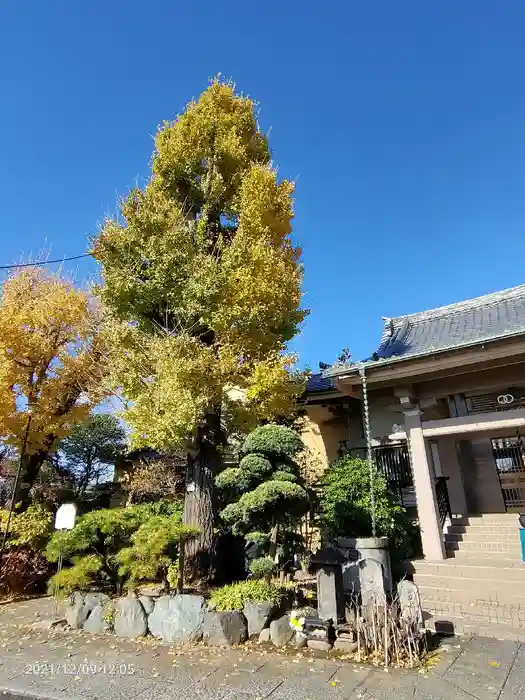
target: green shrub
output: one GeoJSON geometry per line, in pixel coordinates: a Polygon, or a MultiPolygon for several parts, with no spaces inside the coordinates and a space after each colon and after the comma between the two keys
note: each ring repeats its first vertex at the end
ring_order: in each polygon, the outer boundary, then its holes
{"type": "Polygon", "coordinates": [[[180,514],[168,516],[162,515],[153,516],[141,525],[131,538],[131,546],[123,548],[116,556],[116,560],[119,564],[119,574],[127,580],[127,585],[134,586],[140,581],[162,579],[170,587],[171,583],[168,577],[168,570],[178,558],[180,544],[197,535],[198,529],[182,524],[180,514]]]}
{"type": "MultiPolygon", "coordinates": [[[[42,554],[40,550],[45,546],[53,531],[53,523],[52,514],[40,505],[34,504],[22,513],[13,512],[10,521],[8,536],[0,570],[0,591],[7,593],[37,593],[45,591],[46,582],[51,572],[52,568],[42,554]]],[[[0,529],[3,533],[7,525],[8,510],[0,510],[0,529]]]]}
{"type": "Polygon", "coordinates": [[[72,566],[62,569],[51,577],[48,584],[48,591],[51,595],[56,589],[61,597],[66,596],[76,590],[88,590],[96,579],[102,568],[103,564],[102,557],[92,554],[80,557],[75,557],[72,561],[72,566]]]}
{"type": "Polygon", "coordinates": [[[221,513],[223,520],[232,527],[235,534],[241,534],[247,525],[252,526],[269,526],[273,519],[280,520],[287,522],[292,515],[299,516],[303,514],[307,500],[307,495],[304,489],[298,484],[276,480],[262,483],[251,491],[244,493],[236,503],[229,504],[221,513]]]}
{"type": "Polygon", "coordinates": [[[177,560],[170,563],[167,569],[166,579],[170,590],[176,590],[178,583],[180,570],[179,561],[177,560]]]}
{"type": "Polygon", "coordinates": [[[280,605],[289,593],[286,587],[280,585],[259,580],[249,580],[231,584],[214,590],[210,598],[209,603],[218,611],[242,611],[245,601],[250,601],[254,603],[261,603],[266,601],[270,601],[276,605],[280,605]]]}
{"type": "Polygon", "coordinates": [[[274,573],[276,567],[274,562],[271,558],[267,557],[261,557],[251,561],[249,569],[252,575],[256,578],[264,578],[270,576],[274,573]]]}
{"type": "Polygon", "coordinates": [[[298,433],[291,429],[275,424],[268,424],[259,427],[252,431],[247,437],[243,445],[243,453],[258,453],[291,459],[304,449],[304,445],[298,433]]]}
{"type": "MultiPolygon", "coordinates": [[[[244,472],[248,474],[253,478],[260,478],[271,472],[273,467],[271,461],[261,454],[251,453],[252,454],[247,454],[240,460],[240,469],[244,472]]],[[[245,447],[246,449],[246,442],[245,447]]]]}
{"type": "Polygon", "coordinates": [[[216,478],[216,484],[221,490],[241,491],[249,487],[250,480],[247,474],[243,473],[240,467],[233,467],[223,470],[216,478]]]}
{"type": "MultiPolygon", "coordinates": [[[[372,535],[372,524],[370,482],[370,469],[367,461],[345,456],[333,463],[326,472],[322,481],[322,492],[320,496],[321,523],[332,537],[343,536],[368,537],[372,535]]],[[[394,545],[405,539],[409,523],[404,510],[389,491],[385,480],[381,474],[374,468],[372,481],[375,501],[376,531],[377,536],[388,536],[394,545]]]]}
{"type": "Polygon", "coordinates": [[[247,542],[254,544],[258,547],[262,547],[268,544],[269,538],[269,534],[264,532],[256,531],[246,533],[245,538],[247,542]]]}
{"type": "Polygon", "coordinates": [[[113,628],[116,616],[116,611],[115,602],[109,598],[103,605],[102,613],[103,620],[113,628]]]}
{"type": "Polygon", "coordinates": [[[78,588],[87,588],[95,584],[105,586],[110,585],[117,594],[126,586],[144,579],[150,580],[162,575],[177,554],[176,543],[193,535],[194,531],[181,525],[181,511],[177,504],[160,501],[153,504],[141,504],[133,506],[94,511],[80,517],[72,530],[55,532],[44,552],[48,560],[54,562],[62,555],[66,565],[59,576],[52,578],[64,592],[78,588]]]}
{"type": "MultiPolygon", "coordinates": [[[[33,504],[25,511],[21,513],[13,512],[10,520],[9,533],[7,544],[9,548],[16,547],[23,547],[28,546],[35,550],[43,548],[53,533],[53,519],[51,513],[38,504],[33,504]]],[[[3,533],[7,523],[8,515],[8,510],[0,510],[0,527],[3,533]]]]}

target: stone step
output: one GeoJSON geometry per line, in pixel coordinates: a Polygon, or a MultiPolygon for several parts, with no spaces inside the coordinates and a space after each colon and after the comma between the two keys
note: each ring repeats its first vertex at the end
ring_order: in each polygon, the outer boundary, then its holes
{"type": "Polygon", "coordinates": [[[520,553],[514,553],[506,551],[493,551],[489,552],[486,550],[481,551],[475,550],[460,550],[446,549],[447,560],[456,564],[471,565],[476,565],[483,561],[488,565],[492,566],[496,565],[506,567],[515,568],[515,564],[523,566],[520,553]]]}
{"type": "Polygon", "coordinates": [[[475,531],[468,529],[462,532],[458,532],[454,531],[445,533],[444,537],[445,541],[467,542],[496,543],[509,543],[519,547],[521,542],[518,531],[502,532],[497,530],[493,531],[487,531],[481,530],[475,531]]]}
{"type": "Polygon", "coordinates": [[[446,540],[444,544],[446,549],[452,552],[466,552],[478,556],[482,559],[490,559],[494,553],[503,553],[506,558],[522,560],[521,547],[513,543],[483,542],[473,542],[469,540],[465,541],[452,541],[446,540]]]}
{"type": "Polygon", "coordinates": [[[506,581],[520,581],[525,584],[525,563],[515,559],[506,559],[496,563],[486,558],[472,557],[460,562],[453,558],[438,561],[416,560],[404,566],[407,573],[428,574],[444,578],[448,576],[457,577],[473,580],[506,581]]]}
{"type": "Polygon", "coordinates": [[[502,555],[506,558],[511,559],[515,557],[521,561],[521,546],[510,543],[458,541],[452,541],[446,540],[445,545],[447,552],[457,552],[472,553],[472,555],[479,555],[486,558],[490,558],[495,555],[502,555]]]}
{"type": "Polygon", "coordinates": [[[452,524],[467,524],[474,527],[483,526],[490,524],[495,524],[507,526],[514,526],[519,529],[519,513],[495,513],[493,514],[485,514],[473,516],[468,516],[464,518],[452,518],[452,524]]]}
{"type": "Polygon", "coordinates": [[[449,616],[456,616],[464,618],[468,618],[480,622],[487,621],[491,623],[506,624],[518,627],[525,625],[525,608],[512,609],[501,605],[489,604],[468,604],[457,602],[426,601],[422,604],[423,610],[433,615],[439,615],[445,619],[449,616]]]}
{"type": "Polygon", "coordinates": [[[470,532],[458,534],[454,533],[448,533],[444,535],[444,541],[449,542],[460,542],[475,544],[493,544],[491,545],[503,544],[513,546],[519,548],[521,547],[519,536],[516,536],[516,533],[511,534],[491,533],[481,533],[479,534],[470,532]]]}
{"type": "Polygon", "coordinates": [[[461,527],[484,528],[513,528],[517,530],[520,526],[518,517],[513,515],[512,517],[498,515],[498,517],[490,516],[483,516],[454,518],[450,521],[447,522],[448,527],[461,527]]]}
{"type": "Polygon", "coordinates": [[[471,605],[493,606],[509,610],[525,610],[525,591],[521,585],[515,583],[503,589],[495,587],[480,587],[473,590],[471,586],[461,588],[460,582],[455,589],[456,582],[450,579],[448,587],[434,586],[424,581],[419,583],[418,588],[421,599],[426,605],[430,606],[436,603],[451,603],[470,606],[471,605]]]}
{"type": "Polygon", "coordinates": [[[466,538],[476,540],[486,540],[511,541],[520,542],[519,530],[515,529],[495,529],[473,528],[468,527],[461,529],[457,527],[453,527],[444,532],[444,538],[466,538]]]}
{"type": "MultiPolygon", "coordinates": [[[[473,576],[466,576],[437,573],[424,573],[418,572],[414,577],[414,582],[419,586],[430,586],[434,588],[442,588],[444,591],[449,590],[465,590],[475,594],[477,597],[482,596],[486,597],[489,593],[495,596],[504,599],[508,594],[513,595],[520,595],[521,591],[525,591],[525,580],[523,577],[507,578],[499,578],[495,575],[489,575],[485,574],[485,578],[473,576]]],[[[506,574],[507,577],[512,574],[506,574]]]]}
{"type": "Polygon", "coordinates": [[[434,614],[428,613],[426,616],[425,624],[427,628],[440,634],[454,635],[455,634],[476,635],[504,640],[518,641],[522,642],[525,641],[525,628],[501,623],[492,623],[489,621],[482,621],[471,618],[454,615],[443,615],[438,613],[434,614]]]}

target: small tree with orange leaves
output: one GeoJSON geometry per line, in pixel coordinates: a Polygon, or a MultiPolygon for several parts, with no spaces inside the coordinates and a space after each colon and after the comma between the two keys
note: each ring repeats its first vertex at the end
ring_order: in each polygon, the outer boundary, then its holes
{"type": "Polygon", "coordinates": [[[0,440],[21,450],[27,430],[27,440],[16,499],[24,510],[30,502],[30,490],[46,457],[57,447],[59,441],[68,434],[74,425],[86,419],[92,408],[102,397],[102,380],[104,373],[102,343],[100,334],[101,316],[96,302],[88,292],[78,289],[60,277],[38,268],[29,267],[15,272],[3,283],[0,304],[0,440]]]}

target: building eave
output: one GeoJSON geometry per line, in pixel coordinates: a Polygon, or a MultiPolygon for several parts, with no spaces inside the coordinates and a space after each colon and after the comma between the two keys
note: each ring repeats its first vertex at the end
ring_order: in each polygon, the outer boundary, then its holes
{"type": "Polygon", "coordinates": [[[323,371],[322,376],[342,380],[357,377],[361,368],[364,368],[367,373],[387,366],[396,365],[409,364],[413,361],[434,357],[438,355],[452,354],[456,351],[468,350],[476,347],[480,347],[500,341],[521,337],[525,338],[525,332],[522,330],[505,334],[499,334],[483,339],[457,345],[451,345],[405,356],[393,357],[377,360],[368,360],[358,363],[353,363],[345,365],[333,366],[323,371]]]}

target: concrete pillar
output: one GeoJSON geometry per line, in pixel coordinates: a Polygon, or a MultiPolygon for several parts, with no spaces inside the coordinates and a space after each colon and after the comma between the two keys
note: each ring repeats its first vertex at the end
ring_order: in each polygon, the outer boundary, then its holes
{"type": "Polygon", "coordinates": [[[443,560],[445,556],[442,528],[441,528],[435,490],[435,479],[429,458],[427,447],[423,434],[421,422],[421,411],[417,408],[404,411],[406,432],[409,443],[417,505],[422,541],[423,553],[426,559],[433,560],[443,560]]]}

